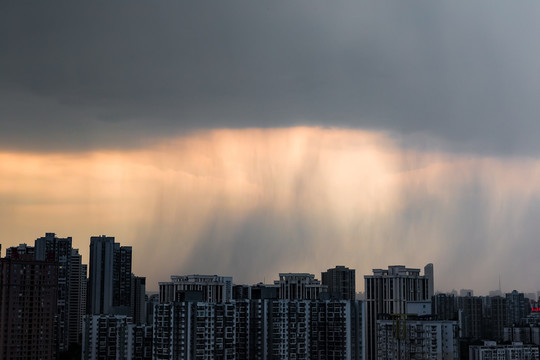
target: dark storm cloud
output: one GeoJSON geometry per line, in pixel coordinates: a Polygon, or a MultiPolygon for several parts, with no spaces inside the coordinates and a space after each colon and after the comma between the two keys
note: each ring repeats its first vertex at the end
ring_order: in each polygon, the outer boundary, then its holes
{"type": "Polygon", "coordinates": [[[302,124],[380,129],[401,135],[411,144],[425,133],[456,150],[536,155],[540,149],[536,138],[540,131],[538,116],[540,93],[539,3],[531,1],[507,2],[361,1],[285,1],[257,2],[235,1],[198,1],[46,2],[4,1],[0,7],[0,140],[3,148],[55,150],[134,145],[144,140],[203,128],[226,127],[276,127],[302,124]]]}

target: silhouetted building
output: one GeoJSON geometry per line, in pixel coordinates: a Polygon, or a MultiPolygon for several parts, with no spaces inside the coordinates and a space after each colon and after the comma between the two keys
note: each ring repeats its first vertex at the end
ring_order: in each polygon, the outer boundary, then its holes
{"type": "Polygon", "coordinates": [[[524,297],[524,294],[518,292],[515,290],[510,293],[506,294],[507,315],[506,326],[518,325],[522,323],[524,318],[530,313],[530,308],[528,299],[524,297]]]}
{"type": "Polygon", "coordinates": [[[57,305],[57,265],[53,262],[17,259],[0,259],[0,359],[38,359],[47,360],[56,358],[55,320],[57,305]]]}
{"type": "Polygon", "coordinates": [[[70,343],[78,343],[82,321],[82,314],[80,313],[79,304],[81,300],[81,272],[82,260],[80,255],[72,247],[72,237],[62,238],[57,237],[55,233],[46,233],[44,237],[37,238],[35,241],[35,259],[43,261],[54,261],[58,267],[57,322],[57,351],[60,353],[67,351],[70,343]]]}
{"type": "Polygon", "coordinates": [[[86,311],[85,307],[86,301],[86,265],[82,265],[82,256],[78,253],[78,249],[72,249],[69,279],[70,278],[69,292],[68,317],[68,344],[81,344],[82,324],[82,320],[86,311]]]}
{"type": "Polygon", "coordinates": [[[251,299],[251,287],[248,285],[233,285],[233,292],[232,296],[233,300],[240,300],[251,299]]]}
{"type": "Polygon", "coordinates": [[[485,320],[484,329],[485,329],[484,334],[488,339],[499,341],[502,341],[504,336],[504,329],[507,317],[506,313],[507,309],[506,303],[506,299],[497,295],[492,297],[486,297],[487,312],[488,316],[485,320]]]}
{"type": "Polygon", "coordinates": [[[132,298],[131,302],[132,306],[132,313],[131,315],[135,324],[146,323],[146,277],[139,277],[132,275],[132,298]]]}
{"type": "Polygon", "coordinates": [[[329,269],[321,274],[322,285],[327,286],[327,291],[332,295],[330,296],[342,300],[355,300],[356,293],[355,282],[355,270],[342,266],[336,266],[335,268],[329,269]]]}
{"type": "Polygon", "coordinates": [[[437,316],[439,320],[458,320],[458,313],[457,300],[455,296],[450,294],[444,294],[440,293],[442,294],[437,294],[432,297],[432,313],[437,316]]]}
{"type": "Polygon", "coordinates": [[[34,259],[35,249],[33,246],[29,246],[25,243],[21,244],[20,244],[16,247],[12,247],[6,248],[6,258],[17,259],[25,258],[28,259],[34,259]]]}
{"type": "Polygon", "coordinates": [[[483,335],[482,331],[483,327],[483,313],[482,298],[473,296],[458,297],[459,316],[460,336],[462,338],[477,339],[481,339],[483,335]]]}
{"type": "Polygon", "coordinates": [[[279,299],[279,291],[280,287],[279,285],[259,283],[250,287],[250,293],[251,299],[279,299]]]}
{"type": "Polygon", "coordinates": [[[112,312],[113,300],[113,285],[114,243],[114,237],[108,237],[104,235],[98,237],[91,237],[90,250],[90,255],[88,279],[88,299],[87,303],[88,309],[88,314],[108,314],[112,312]]]}
{"type": "Polygon", "coordinates": [[[368,275],[364,276],[365,282],[366,300],[366,360],[377,360],[377,349],[376,336],[377,326],[376,322],[379,314],[406,314],[406,303],[409,301],[427,301],[431,300],[429,296],[431,292],[429,288],[431,279],[420,275],[420,269],[408,268],[401,265],[389,266],[388,270],[378,269],[373,269],[373,275],[368,275]]]}
{"type": "Polygon", "coordinates": [[[113,306],[116,313],[127,315],[131,315],[132,295],[132,246],[122,246],[118,243],[114,243],[113,277],[113,306]]]}
{"type": "Polygon", "coordinates": [[[114,241],[114,237],[103,236],[91,237],[90,250],[90,258],[88,282],[88,301],[87,305],[89,314],[113,314],[130,315],[132,310],[131,305],[132,292],[131,291],[131,272],[132,248],[128,246],[122,246],[114,241]]]}

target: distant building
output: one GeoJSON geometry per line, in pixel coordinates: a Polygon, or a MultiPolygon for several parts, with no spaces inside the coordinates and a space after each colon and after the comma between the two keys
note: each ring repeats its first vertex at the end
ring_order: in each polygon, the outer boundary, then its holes
{"type": "Polygon", "coordinates": [[[215,275],[187,275],[185,276],[171,276],[171,282],[159,282],[160,303],[166,303],[185,300],[185,296],[191,297],[196,296],[196,293],[200,294],[200,301],[215,303],[222,303],[232,301],[232,277],[228,277],[215,275]]]}
{"type": "Polygon", "coordinates": [[[327,291],[334,297],[341,300],[355,300],[356,293],[355,282],[355,270],[342,266],[336,266],[335,268],[329,269],[321,274],[322,285],[327,286],[327,291]]]}
{"type": "Polygon", "coordinates": [[[461,297],[465,297],[470,296],[468,297],[474,296],[474,291],[471,289],[461,289],[459,295],[461,297]]]}
{"type": "Polygon", "coordinates": [[[278,292],[279,299],[290,300],[315,300],[319,299],[319,295],[324,292],[327,292],[327,287],[321,284],[319,280],[315,279],[315,275],[306,273],[280,273],[279,275],[280,279],[274,281],[274,285],[279,286],[279,294],[278,292]]]}
{"type": "Polygon", "coordinates": [[[539,360],[539,348],[535,345],[523,345],[523,343],[517,342],[510,345],[499,345],[493,341],[484,341],[484,345],[473,345],[469,346],[469,360],[512,360],[516,359],[523,360],[539,360]]]}
{"type": "Polygon", "coordinates": [[[483,335],[492,340],[502,341],[504,336],[504,329],[507,317],[506,312],[507,311],[506,298],[499,296],[495,296],[493,297],[487,297],[486,300],[487,307],[486,311],[488,316],[485,320],[487,323],[484,324],[486,331],[483,335]]]}
{"type": "Polygon", "coordinates": [[[528,299],[524,295],[523,293],[520,293],[515,290],[510,293],[506,294],[507,315],[506,326],[518,325],[522,323],[526,317],[530,312],[530,307],[528,299]]]}
{"type": "Polygon", "coordinates": [[[368,275],[364,276],[365,282],[366,300],[366,360],[377,360],[377,319],[380,314],[405,314],[407,301],[427,301],[431,300],[429,296],[432,292],[429,287],[432,279],[425,276],[420,276],[420,269],[408,268],[401,265],[389,266],[387,270],[379,269],[373,269],[373,275],[368,275]]]}
{"type": "Polygon", "coordinates": [[[397,315],[382,315],[377,321],[377,342],[378,346],[377,357],[378,360],[394,360],[405,359],[430,360],[432,359],[451,360],[459,358],[457,325],[456,321],[440,320],[430,316],[425,317],[417,316],[397,315]]]}
{"type": "Polygon", "coordinates": [[[481,339],[483,335],[483,306],[481,297],[469,296],[458,298],[459,317],[460,337],[462,338],[477,339],[481,339]]]}
{"type": "Polygon", "coordinates": [[[4,258],[0,260],[0,359],[34,359],[51,360],[56,358],[55,325],[58,287],[57,276],[57,265],[51,261],[42,261],[4,258]]]}
{"type": "Polygon", "coordinates": [[[538,332],[539,327],[521,326],[514,326],[510,327],[505,327],[503,331],[503,342],[519,342],[527,344],[535,343],[533,341],[533,329],[535,329],[534,334],[535,336],[538,332]]]}
{"type": "Polygon", "coordinates": [[[279,294],[280,286],[272,284],[264,284],[260,283],[255,285],[250,286],[250,299],[279,299],[279,294]]]}
{"type": "Polygon", "coordinates": [[[34,259],[35,249],[33,246],[29,246],[25,243],[21,244],[20,244],[16,247],[12,247],[6,248],[6,258],[17,259],[25,258],[28,259],[34,259]]]}
{"type": "Polygon", "coordinates": [[[424,268],[424,275],[428,280],[428,299],[431,300],[431,299],[434,295],[434,267],[432,263],[428,263],[424,268]]]}
{"type": "Polygon", "coordinates": [[[147,320],[146,315],[147,310],[146,305],[146,277],[139,277],[132,275],[132,283],[131,290],[132,288],[131,310],[132,308],[131,315],[135,324],[146,323],[147,320]]]}
{"type": "Polygon", "coordinates": [[[458,320],[458,313],[457,298],[452,294],[444,294],[440,293],[442,294],[437,294],[432,297],[432,311],[434,315],[437,315],[440,320],[458,320]]]}

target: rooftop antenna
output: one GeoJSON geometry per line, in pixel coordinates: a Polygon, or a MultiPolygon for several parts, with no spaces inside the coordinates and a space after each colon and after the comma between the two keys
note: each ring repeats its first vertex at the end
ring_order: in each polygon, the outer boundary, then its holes
{"type": "Polygon", "coordinates": [[[499,272],[499,293],[502,294],[501,285],[501,276],[499,272]]]}

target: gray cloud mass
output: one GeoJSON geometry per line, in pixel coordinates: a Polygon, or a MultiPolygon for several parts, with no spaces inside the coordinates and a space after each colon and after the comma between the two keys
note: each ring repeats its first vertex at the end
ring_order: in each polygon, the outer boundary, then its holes
{"type": "Polygon", "coordinates": [[[149,140],[206,128],[283,127],[298,125],[338,126],[389,131],[413,145],[426,134],[453,151],[505,154],[537,155],[540,149],[538,113],[540,94],[539,2],[465,1],[292,1],[253,2],[252,1],[115,1],[69,2],[5,1],[0,4],[0,146],[5,149],[56,150],[133,146],[149,140]]]}

